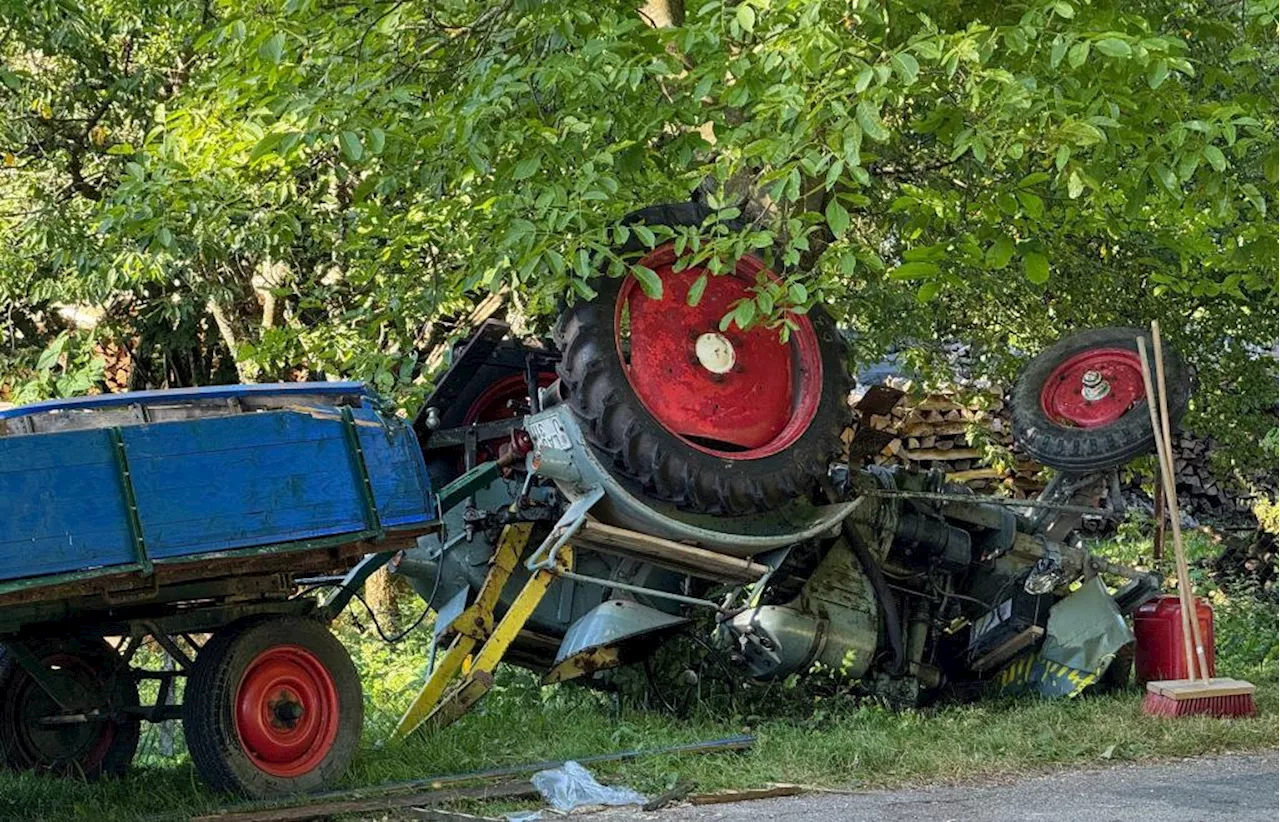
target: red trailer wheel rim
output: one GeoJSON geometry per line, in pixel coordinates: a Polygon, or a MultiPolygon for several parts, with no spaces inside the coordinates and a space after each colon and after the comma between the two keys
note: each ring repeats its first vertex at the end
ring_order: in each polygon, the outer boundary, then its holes
{"type": "Polygon", "coordinates": [[[339,704],[336,685],[331,674],[315,655],[301,646],[281,645],[263,650],[248,666],[236,691],[235,704],[235,724],[242,747],[256,767],[272,776],[290,778],[308,773],[323,761],[333,746],[339,727],[339,704]]]}
{"type": "MultiPolygon", "coordinates": [[[[25,689],[14,697],[22,706],[23,723],[21,743],[35,763],[50,765],[60,762],[70,762],[86,773],[94,771],[101,766],[114,741],[117,727],[114,722],[103,722],[62,725],[45,725],[42,721],[44,717],[63,713],[59,707],[34,680],[28,678],[25,689]]],[[[54,653],[42,658],[43,665],[63,672],[65,682],[76,696],[91,704],[96,703],[95,693],[101,673],[88,661],[74,654],[54,653]]]]}
{"type": "Polygon", "coordinates": [[[1041,408],[1051,420],[1063,425],[1084,428],[1094,428],[1114,422],[1130,411],[1145,395],[1140,360],[1136,351],[1108,347],[1081,352],[1061,363],[1051,372],[1041,391],[1041,408]]]}
{"type": "Polygon", "coordinates": [[[675,271],[676,254],[670,243],[648,254],[638,263],[656,272],[664,284],[661,299],[649,299],[632,275],[623,280],[616,305],[614,330],[618,353],[628,380],[644,407],[665,429],[699,451],[736,460],[763,458],[786,449],[806,431],[816,412],[822,396],[822,364],[818,339],[809,318],[803,315],[790,315],[797,326],[786,345],[780,342],[777,330],[758,325],[744,332],[735,325],[721,332],[719,322],[737,300],[754,296],[751,289],[764,279],[776,279],[757,257],[740,258],[734,271],[717,277],[697,266],[675,271]],[[708,283],[696,307],[687,305],[688,290],[706,272],[708,283]]]}

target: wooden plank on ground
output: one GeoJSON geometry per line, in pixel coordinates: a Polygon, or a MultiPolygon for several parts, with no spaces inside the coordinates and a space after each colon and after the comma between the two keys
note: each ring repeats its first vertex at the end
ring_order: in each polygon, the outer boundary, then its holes
{"type": "Polygon", "coordinates": [[[724,791],[712,793],[692,795],[687,798],[692,805],[702,805],[719,804],[798,795],[803,791],[802,786],[791,784],[785,784],[764,788],[733,791],[724,791]]]}

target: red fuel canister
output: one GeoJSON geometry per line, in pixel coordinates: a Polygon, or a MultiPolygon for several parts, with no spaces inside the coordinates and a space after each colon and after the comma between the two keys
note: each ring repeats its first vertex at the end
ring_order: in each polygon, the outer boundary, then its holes
{"type": "MultiPolygon", "coordinates": [[[[1180,602],[1177,595],[1162,595],[1145,603],[1136,610],[1133,617],[1136,645],[1134,661],[1136,683],[1141,684],[1151,681],[1186,679],[1191,678],[1185,661],[1180,602]]],[[[1211,678],[1216,674],[1213,611],[1211,605],[1202,599],[1196,597],[1195,602],[1211,678]]]]}

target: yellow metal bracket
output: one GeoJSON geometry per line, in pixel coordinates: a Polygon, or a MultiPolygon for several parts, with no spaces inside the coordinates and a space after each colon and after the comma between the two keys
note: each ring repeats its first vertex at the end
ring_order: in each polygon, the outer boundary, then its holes
{"type": "Polygon", "coordinates": [[[468,673],[451,688],[427,718],[435,729],[446,726],[468,711],[493,685],[493,672],[559,573],[572,570],[573,552],[567,543],[557,552],[554,569],[540,569],[532,575],[475,657],[468,673]]]}
{"type": "Polygon", "coordinates": [[[389,738],[394,741],[407,737],[426,719],[437,706],[448,684],[459,675],[474,668],[466,664],[476,646],[487,641],[493,630],[495,610],[500,600],[501,594],[527,545],[532,531],[532,523],[516,523],[505,526],[496,548],[490,569],[474,602],[459,615],[448,628],[456,633],[447,650],[410,706],[400,720],[389,738]]]}
{"type": "Polygon", "coordinates": [[[437,728],[450,724],[477,702],[493,686],[493,672],[559,573],[573,570],[573,550],[567,543],[559,547],[553,567],[538,570],[530,577],[501,620],[495,624],[494,617],[502,593],[528,544],[532,529],[531,522],[507,525],[501,536],[488,574],[474,602],[457,617],[449,628],[455,635],[443,657],[390,736],[391,741],[403,739],[429,720],[437,728]]]}

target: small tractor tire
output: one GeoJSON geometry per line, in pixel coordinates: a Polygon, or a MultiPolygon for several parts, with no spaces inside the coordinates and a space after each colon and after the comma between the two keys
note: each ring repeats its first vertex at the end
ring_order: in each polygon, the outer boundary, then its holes
{"type": "MultiPolygon", "coordinates": [[[[1136,338],[1150,336],[1140,329],[1111,327],[1082,332],[1065,338],[1044,350],[1026,365],[1010,396],[1015,443],[1023,452],[1040,463],[1071,474],[1111,470],[1155,449],[1143,383],[1136,338]]],[[[1182,358],[1166,344],[1163,353],[1171,425],[1176,425],[1187,409],[1192,385],[1182,358]]],[[[1148,343],[1148,359],[1155,358],[1148,343]]]]}

